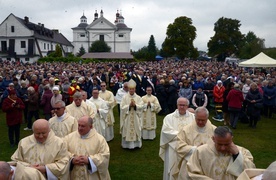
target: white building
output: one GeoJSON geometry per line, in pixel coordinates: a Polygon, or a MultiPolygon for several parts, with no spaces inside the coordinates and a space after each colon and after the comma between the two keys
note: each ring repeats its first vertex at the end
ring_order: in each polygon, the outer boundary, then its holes
{"type": "Polygon", "coordinates": [[[71,43],[60,33],[56,30],[50,30],[43,26],[45,25],[40,23],[36,24],[30,22],[28,17],[24,17],[24,19],[17,17],[11,13],[0,25],[0,59],[4,60],[28,62],[35,62],[41,57],[47,56],[48,53],[54,51],[57,44],[62,48],[63,55],[66,55],[68,53],[73,52],[73,47],[71,43]]]}
{"type": "Polygon", "coordinates": [[[94,41],[100,40],[105,41],[110,48],[111,48],[111,52],[116,53],[120,53],[124,52],[126,53],[130,53],[130,44],[131,40],[130,34],[132,30],[131,28],[128,28],[124,22],[124,17],[117,11],[116,15],[116,19],[114,24],[107,20],[103,15],[103,11],[101,10],[99,18],[96,10],[92,24],[87,24],[87,18],[83,15],[80,19],[80,24],[76,27],[72,28],[73,32],[73,36],[74,54],[78,53],[81,47],[83,47],[87,53],[89,50],[89,48],[94,41]]]}

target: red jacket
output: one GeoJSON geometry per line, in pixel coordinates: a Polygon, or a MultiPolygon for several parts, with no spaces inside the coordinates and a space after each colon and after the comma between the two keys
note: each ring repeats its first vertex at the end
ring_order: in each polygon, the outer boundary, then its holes
{"type": "Polygon", "coordinates": [[[8,126],[17,125],[17,124],[21,124],[22,122],[23,108],[24,110],[25,106],[21,99],[19,98],[18,98],[15,100],[13,100],[8,97],[5,99],[4,100],[2,105],[2,109],[5,113],[6,111],[6,122],[8,126]],[[14,108],[13,104],[15,103],[17,104],[14,108]]]}
{"type": "Polygon", "coordinates": [[[242,91],[236,89],[232,89],[232,91],[231,89],[226,98],[226,99],[228,102],[228,107],[233,108],[242,108],[242,106],[244,99],[242,92],[242,91]]]}
{"type": "Polygon", "coordinates": [[[214,100],[216,103],[222,103],[223,101],[223,94],[225,90],[225,87],[223,86],[219,87],[217,84],[216,86],[214,86],[213,94],[214,100]]]}

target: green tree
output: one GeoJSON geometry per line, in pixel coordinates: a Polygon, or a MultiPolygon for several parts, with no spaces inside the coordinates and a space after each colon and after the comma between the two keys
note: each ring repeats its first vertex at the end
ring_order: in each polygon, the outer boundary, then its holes
{"type": "Polygon", "coordinates": [[[276,59],[276,48],[274,47],[272,48],[268,48],[264,49],[264,53],[272,58],[276,59]]]}
{"type": "Polygon", "coordinates": [[[192,19],[185,16],[182,16],[175,19],[173,24],[169,24],[167,28],[166,37],[162,45],[162,50],[165,52],[163,53],[169,55],[167,56],[172,56],[176,55],[178,57],[182,59],[186,57],[192,57],[196,55],[196,50],[193,45],[193,42],[196,37],[196,29],[192,24],[192,19]]]}
{"type": "Polygon", "coordinates": [[[62,57],[62,51],[61,47],[57,44],[56,43],[55,50],[55,51],[50,53],[48,56],[51,57],[62,57]]]}
{"type": "Polygon", "coordinates": [[[81,47],[80,48],[78,54],[77,52],[77,57],[80,57],[86,53],[85,48],[81,47]]]}
{"type": "Polygon", "coordinates": [[[110,52],[111,50],[111,49],[107,44],[105,41],[98,40],[92,43],[90,49],[89,47],[89,52],[110,52]]]}
{"type": "Polygon", "coordinates": [[[149,40],[147,49],[148,51],[148,56],[149,60],[155,60],[155,56],[157,55],[157,49],[154,37],[155,36],[151,35],[149,40]]]}
{"type": "Polygon", "coordinates": [[[214,25],[214,29],[215,33],[214,36],[210,39],[207,45],[209,54],[211,56],[219,55],[219,59],[217,60],[224,60],[225,58],[226,57],[231,55],[234,54],[238,55],[242,46],[243,46],[244,40],[244,36],[240,31],[240,29],[239,29],[241,25],[239,20],[221,17],[214,25]]]}
{"type": "Polygon", "coordinates": [[[254,32],[249,31],[245,37],[245,39],[243,47],[241,49],[239,57],[243,59],[247,59],[251,58],[255,56],[261,52],[262,52],[265,47],[264,43],[264,39],[258,38],[254,33],[254,32]]]}
{"type": "Polygon", "coordinates": [[[136,59],[140,59],[147,60],[148,56],[148,47],[145,46],[141,48],[137,51],[133,52],[133,55],[136,59]]]}
{"type": "Polygon", "coordinates": [[[55,53],[56,53],[56,57],[62,57],[62,50],[60,46],[61,45],[56,44],[56,48],[55,53]]]}

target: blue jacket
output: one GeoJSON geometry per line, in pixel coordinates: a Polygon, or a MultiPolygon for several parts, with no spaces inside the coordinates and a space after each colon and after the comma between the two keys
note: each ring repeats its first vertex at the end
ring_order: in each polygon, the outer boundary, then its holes
{"type": "Polygon", "coordinates": [[[276,91],[276,87],[272,86],[266,86],[265,88],[264,86],[263,100],[263,104],[266,105],[273,106],[275,105],[276,91]]]}

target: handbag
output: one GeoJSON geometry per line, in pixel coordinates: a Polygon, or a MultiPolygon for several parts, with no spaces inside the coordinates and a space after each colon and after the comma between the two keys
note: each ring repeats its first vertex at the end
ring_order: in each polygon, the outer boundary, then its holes
{"type": "Polygon", "coordinates": [[[256,103],[255,102],[254,107],[258,109],[262,109],[263,107],[263,103],[256,103]]]}

